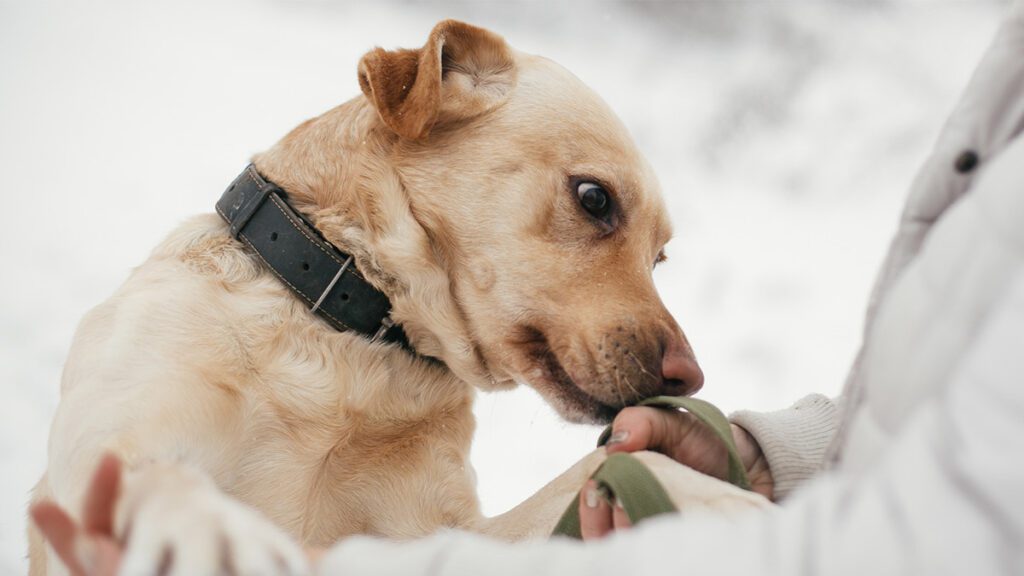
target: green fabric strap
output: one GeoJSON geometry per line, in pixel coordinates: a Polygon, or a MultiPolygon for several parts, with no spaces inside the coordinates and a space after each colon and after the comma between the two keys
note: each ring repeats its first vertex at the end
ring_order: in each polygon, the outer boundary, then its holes
{"type": "MultiPolygon", "coordinates": [[[[592,477],[601,489],[614,495],[633,524],[652,516],[677,511],[656,477],[638,460],[629,454],[617,453],[609,456],[592,477]]],[[[638,405],[672,409],[684,409],[712,429],[725,445],[728,452],[728,480],[738,487],[749,490],[750,484],[732,436],[730,424],[722,412],[708,402],[696,398],[682,397],[658,396],[641,401],[638,405]]],[[[564,512],[552,534],[581,539],[578,494],[564,512]]],[[[612,432],[612,426],[608,426],[600,436],[597,446],[603,446],[608,440],[612,432]]]]}
{"type": "MultiPolygon", "coordinates": [[[[592,477],[600,487],[614,495],[633,524],[652,516],[676,511],[675,507],[662,486],[651,472],[636,457],[623,453],[617,453],[609,456],[592,477]]],[[[552,534],[581,539],[581,531],[577,497],[568,507],[561,517],[552,534]]]]}
{"type": "MultiPolygon", "coordinates": [[[[716,435],[725,445],[728,452],[728,474],[727,481],[743,489],[750,490],[751,486],[734,440],[730,424],[725,415],[712,404],[701,399],[689,397],[659,396],[643,400],[637,405],[671,409],[684,409],[714,431],[716,435]]],[[[613,431],[610,424],[603,432],[598,441],[598,446],[604,446],[613,431]]]]}

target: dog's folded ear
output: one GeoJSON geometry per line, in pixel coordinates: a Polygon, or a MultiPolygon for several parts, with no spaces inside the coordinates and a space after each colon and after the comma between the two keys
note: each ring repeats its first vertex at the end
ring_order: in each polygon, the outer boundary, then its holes
{"type": "Polygon", "coordinates": [[[433,127],[449,121],[471,118],[495,107],[506,99],[515,82],[515,65],[512,53],[503,38],[489,31],[454,20],[444,20],[434,27],[425,46],[417,50],[403,49],[388,51],[377,48],[364,55],[359,64],[359,83],[364,94],[375,106],[383,122],[401,137],[412,139],[424,139],[433,127]]]}

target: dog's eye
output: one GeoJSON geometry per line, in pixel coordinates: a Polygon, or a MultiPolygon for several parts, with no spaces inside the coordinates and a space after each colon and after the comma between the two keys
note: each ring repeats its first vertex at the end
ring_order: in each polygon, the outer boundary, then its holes
{"type": "Polygon", "coordinates": [[[658,253],[653,264],[652,269],[657,267],[658,264],[663,262],[667,260],[668,258],[663,249],[658,253]]]}
{"type": "Polygon", "coordinates": [[[581,205],[586,211],[596,218],[604,220],[609,213],[611,206],[611,200],[607,191],[599,185],[592,182],[582,182],[577,185],[577,194],[581,205]]]}

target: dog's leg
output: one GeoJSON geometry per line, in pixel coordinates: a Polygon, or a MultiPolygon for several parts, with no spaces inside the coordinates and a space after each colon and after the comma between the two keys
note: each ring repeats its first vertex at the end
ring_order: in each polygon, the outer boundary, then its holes
{"type": "MultiPolygon", "coordinates": [[[[225,573],[298,575],[306,572],[306,562],[303,552],[288,535],[253,509],[221,492],[207,475],[192,467],[182,464],[153,464],[140,465],[124,474],[120,497],[116,503],[114,533],[120,541],[130,541],[131,545],[123,561],[122,572],[128,574],[155,574],[170,571],[177,574],[212,575],[225,573]]],[[[67,573],[55,555],[49,554],[38,531],[30,524],[30,576],[54,576],[67,573]]],[[[52,499],[43,480],[37,488],[33,500],[52,499]]]]}
{"type": "Polygon", "coordinates": [[[51,434],[47,481],[52,499],[76,517],[81,512],[87,486],[103,453],[110,452],[122,459],[125,472],[116,508],[115,535],[123,540],[130,532],[131,545],[124,566],[133,574],[154,574],[169,562],[176,567],[171,573],[201,575],[225,572],[290,574],[302,571],[305,561],[302,551],[282,530],[259,513],[221,491],[214,480],[229,484],[239,477],[239,465],[246,453],[247,419],[253,417],[253,408],[239,392],[210,384],[208,379],[182,377],[170,383],[162,379],[139,378],[130,382],[82,378],[62,398],[51,434]]]}
{"type": "Polygon", "coordinates": [[[127,475],[124,492],[118,506],[114,530],[132,543],[123,561],[122,571],[128,574],[147,574],[173,564],[173,573],[202,575],[229,574],[270,574],[297,575],[306,572],[305,559],[301,550],[285,533],[254,510],[221,492],[205,474],[189,466],[152,464],[127,475]]]}
{"type": "Polygon", "coordinates": [[[606,459],[605,449],[599,447],[515,508],[499,516],[483,519],[472,529],[477,532],[504,540],[513,541],[549,535],[570,502],[574,500],[586,481],[606,459]]]}
{"type": "MultiPolygon", "coordinates": [[[[598,448],[517,507],[497,517],[481,520],[474,528],[477,532],[505,540],[514,541],[530,538],[544,538],[550,534],[568,505],[575,499],[586,481],[606,458],[604,448],[598,448]]],[[[758,494],[740,489],[728,483],[700,473],[661,454],[653,452],[639,452],[632,454],[651,471],[665,489],[678,510],[686,513],[702,510],[725,516],[730,516],[769,506],[770,502],[758,494]]]]}

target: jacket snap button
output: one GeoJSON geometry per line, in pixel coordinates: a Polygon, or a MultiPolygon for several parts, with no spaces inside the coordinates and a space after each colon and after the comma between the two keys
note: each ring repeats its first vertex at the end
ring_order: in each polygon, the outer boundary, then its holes
{"type": "Polygon", "coordinates": [[[978,154],[972,150],[968,150],[961,153],[956,159],[953,165],[958,173],[965,174],[972,171],[977,165],[979,161],[978,154]]]}

